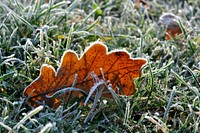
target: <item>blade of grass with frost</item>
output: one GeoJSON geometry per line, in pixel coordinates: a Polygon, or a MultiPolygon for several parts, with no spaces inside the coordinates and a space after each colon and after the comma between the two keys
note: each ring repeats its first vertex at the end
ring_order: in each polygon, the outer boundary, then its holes
{"type": "Polygon", "coordinates": [[[110,84],[108,85],[107,86],[108,90],[109,90],[112,95],[112,96],[116,103],[118,107],[120,112],[122,113],[120,114],[124,114],[123,105],[120,99],[119,95],[117,95],[115,91],[113,89],[111,84],[110,84]]]}
{"type": "Polygon", "coordinates": [[[200,85],[198,80],[195,75],[189,67],[185,65],[182,66],[187,69],[190,73],[194,79],[199,89],[200,89],[200,85]]]}
{"type": "Polygon", "coordinates": [[[18,27],[16,27],[11,34],[9,40],[9,44],[11,44],[12,40],[12,38],[15,38],[13,36],[17,33],[18,27]]]}
{"type": "Polygon", "coordinates": [[[145,115],[146,120],[147,119],[158,126],[160,128],[162,128],[162,125],[155,120],[155,119],[150,116],[145,115]]]}
{"type": "Polygon", "coordinates": [[[100,9],[98,6],[97,8],[93,10],[90,14],[88,14],[86,18],[80,23],[76,29],[79,29],[85,22],[86,24],[86,22],[90,16],[94,14],[96,11],[100,9]]]}
{"type": "Polygon", "coordinates": [[[187,37],[187,33],[184,26],[183,25],[182,21],[179,19],[178,18],[178,23],[185,36],[186,39],[187,37]]]}
{"type": "Polygon", "coordinates": [[[7,11],[11,13],[13,17],[19,20],[25,24],[33,31],[35,30],[33,26],[27,21],[23,18],[17,14],[4,4],[5,3],[0,2],[0,6],[5,8],[7,11]]]}
{"type": "Polygon", "coordinates": [[[146,105],[148,102],[151,96],[153,90],[154,84],[154,77],[151,65],[149,59],[148,60],[148,64],[150,72],[149,76],[150,82],[149,80],[150,84],[149,82],[150,86],[150,90],[147,100],[144,105],[146,105]]]}
{"type": "MultiPolygon", "coordinates": [[[[6,22],[9,18],[11,14],[9,13],[8,12],[5,16],[6,16],[3,20],[0,25],[0,29],[2,29],[3,26],[7,31],[9,31],[9,30],[5,23],[6,23],[6,22]]],[[[4,16],[0,16],[3,18],[4,16]]]]}
{"type": "Polygon", "coordinates": [[[70,12],[79,5],[81,0],[76,0],[71,4],[70,5],[66,10],[66,12],[70,12]]]}
{"type": "MultiPolygon", "coordinates": [[[[21,77],[28,80],[28,81],[32,82],[34,80],[28,76],[20,74],[21,73],[17,73],[17,76],[21,77]]],[[[27,67],[29,66],[25,66],[27,67]]],[[[29,68],[27,68],[27,69],[28,69],[29,68]]]]}
{"type": "MultiPolygon", "coordinates": [[[[56,113],[46,113],[44,114],[38,118],[37,117],[37,121],[42,121],[43,120],[49,118],[53,119],[54,118],[56,113]]],[[[60,106],[59,105],[59,107],[60,107],[60,106]]],[[[35,123],[36,123],[36,122],[35,121],[35,123]]],[[[37,122],[37,123],[38,123],[39,122],[37,122]]]]}
{"type": "Polygon", "coordinates": [[[19,10],[21,14],[25,14],[25,12],[23,10],[23,6],[22,6],[20,2],[19,4],[19,0],[14,0],[14,3],[17,3],[13,5],[16,7],[14,8],[17,8],[18,12],[19,10]]]}
{"type": "MultiPolygon", "coordinates": [[[[105,85],[100,85],[99,89],[97,89],[97,92],[95,96],[94,102],[96,105],[98,101],[102,95],[105,88],[105,85]]],[[[103,81],[101,81],[105,83],[104,84],[106,83],[103,81]]]]}
{"type": "Polygon", "coordinates": [[[50,11],[54,9],[64,5],[69,3],[64,1],[63,1],[58,3],[54,5],[53,5],[47,9],[46,8],[42,9],[38,8],[38,11],[40,9],[39,13],[41,13],[37,16],[38,20],[41,16],[44,16],[44,14],[46,19],[46,16],[50,14],[50,11]],[[47,15],[45,15],[45,14],[46,14],[47,15]]]}
{"type": "Polygon", "coordinates": [[[118,96],[114,90],[113,89],[111,84],[110,83],[107,87],[110,92],[112,95],[116,103],[120,105],[121,107],[121,103],[118,96]]]}
{"type": "Polygon", "coordinates": [[[49,42],[49,38],[46,31],[44,33],[44,37],[46,42],[45,46],[46,45],[45,49],[47,50],[45,51],[50,51],[50,48],[51,44],[49,42]]]}
{"type": "MultiPolygon", "coordinates": [[[[195,123],[195,127],[194,127],[194,133],[198,133],[199,132],[199,126],[200,126],[200,119],[197,120],[197,123],[195,123]]],[[[200,117],[199,117],[200,118],[200,117]]]]}
{"type": "MultiPolygon", "coordinates": [[[[0,77],[0,81],[1,83],[4,79],[5,80],[9,78],[12,78],[13,76],[16,72],[15,71],[11,71],[11,72],[4,74],[1,76],[0,77]]],[[[1,66],[1,65],[0,64],[0,66],[1,66]]]]}
{"type": "Polygon", "coordinates": [[[163,125],[163,122],[159,118],[156,117],[155,118],[158,119],[156,120],[152,117],[151,116],[147,116],[147,114],[145,116],[146,119],[148,119],[149,121],[158,126],[159,129],[161,129],[163,131],[163,133],[168,133],[168,130],[167,128],[166,125],[163,125]],[[162,123],[161,125],[160,123],[162,123]],[[158,121],[157,121],[158,120],[158,121]]]}
{"type": "MultiPolygon", "coordinates": [[[[27,55],[29,57],[33,60],[34,60],[31,55],[33,54],[34,52],[30,53],[29,52],[28,50],[30,46],[32,50],[33,48],[33,51],[38,51],[37,50],[37,49],[33,44],[30,39],[27,39],[25,45],[22,45],[18,40],[17,43],[19,46],[13,47],[11,48],[16,48],[17,47],[23,49],[24,53],[24,58],[26,62],[27,60],[26,61],[27,57],[26,59],[27,55]]],[[[35,53],[38,53],[36,52],[35,53]]]]}
{"type": "MultiPolygon", "coordinates": [[[[90,107],[90,111],[84,121],[85,124],[88,120],[92,121],[95,116],[104,108],[106,107],[102,106],[102,105],[97,108],[99,99],[100,99],[103,93],[103,91],[105,87],[105,81],[103,80],[100,81],[103,83],[96,86],[95,85],[92,87],[95,87],[95,90],[90,94],[94,94],[93,93],[96,89],[96,94],[94,100],[94,101],[90,107]]],[[[87,102],[91,96],[86,98],[88,98],[88,100],[84,102],[87,102]]],[[[95,84],[99,83],[101,82],[97,82],[95,84]]],[[[88,103],[84,104],[85,105],[88,103]]]]}
{"type": "Polygon", "coordinates": [[[90,121],[94,121],[93,120],[98,113],[102,111],[105,107],[105,105],[101,105],[98,109],[96,109],[94,113],[92,115],[90,121]]]}
{"type": "Polygon", "coordinates": [[[188,124],[190,124],[190,118],[192,117],[193,113],[190,113],[187,117],[184,123],[181,128],[176,132],[180,133],[178,132],[183,132],[186,127],[188,127],[188,124]]]}
{"type": "Polygon", "coordinates": [[[169,101],[167,105],[166,110],[163,117],[163,120],[166,124],[167,120],[167,115],[169,111],[170,107],[171,104],[174,96],[176,92],[176,88],[174,87],[171,93],[169,101]]]}
{"type": "Polygon", "coordinates": [[[139,45],[138,49],[139,49],[137,53],[137,56],[140,57],[141,57],[141,56],[143,52],[143,47],[144,39],[144,35],[142,35],[141,39],[140,37],[139,45]]]}
{"type": "Polygon", "coordinates": [[[72,36],[72,32],[74,31],[74,27],[75,23],[72,23],[72,25],[68,34],[67,42],[66,46],[66,50],[68,50],[70,45],[72,36]]]}
{"type": "Polygon", "coordinates": [[[166,65],[159,69],[153,70],[152,73],[154,75],[159,74],[159,73],[164,71],[172,65],[174,64],[174,61],[173,60],[171,61],[166,65]]]}
{"type": "MultiPolygon", "coordinates": [[[[192,91],[195,95],[199,96],[200,94],[198,90],[198,88],[197,90],[194,86],[193,88],[192,86],[187,84],[182,77],[180,77],[177,73],[172,70],[171,71],[179,81],[189,88],[191,91],[192,89],[192,91]]],[[[188,68],[186,65],[185,68],[188,68]]],[[[195,77],[195,76],[194,75],[194,77],[195,77]]]]}
{"type": "MultiPolygon", "coordinates": [[[[5,98],[1,98],[0,96],[0,100],[8,103],[14,107],[12,108],[15,108],[14,104],[12,102],[5,98]]],[[[0,80],[0,82],[1,82],[1,81],[0,80]]]]}
{"type": "Polygon", "coordinates": [[[66,87],[68,88],[64,88],[57,91],[53,94],[51,96],[47,95],[45,96],[48,98],[52,98],[57,97],[62,94],[72,91],[79,91],[85,94],[86,92],[80,89],[73,87],[66,87]]]}
{"type": "Polygon", "coordinates": [[[1,122],[0,121],[0,126],[1,126],[10,132],[12,131],[12,128],[8,126],[1,122]]]}
{"type": "Polygon", "coordinates": [[[1,66],[5,65],[3,64],[9,65],[9,61],[10,62],[14,61],[19,62],[25,65],[26,65],[25,62],[17,58],[11,58],[4,60],[0,65],[1,66]]]}
{"type": "Polygon", "coordinates": [[[57,8],[66,4],[69,4],[71,2],[69,1],[62,1],[56,4],[51,6],[51,9],[53,9],[57,8]]]}
{"type": "Polygon", "coordinates": [[[98,17],[95,21],[86,28],[85,31],[89,31],[91,29],[97,24],[100,22],[101,18],[102,17],[98,17]]]}
{"type": "Polygon", "coordinates": [[[77,105],[77,102],[74,103],[69,107],[65,110],[64,109],[63,114],[69,111],[71,110],[69,109],[71,109],[77,105]]]}
{"type": "Polygon", "coordinates": [[[84,105],[85,107],[87,103],[90,98],[96,89],[98,89],[98,85],[99,86],[104,84],[104,81],[101,81],[93,84],[95,85],[91,88],[89,93],[84,103],[84,105]]]}
{"type": "Polygon", "coordinates": [[[71,125],[73,125],[71,126],[75,125],[78,120],[78,118],[79,120],[82,112],[81,109],[79,112],[73,120],[71,125]]]}
{"type": "Polygon", "coordinates": [[[53,124],[51,123],[46,124],[44,127],[43,127],[39,133],[46,133],[50,132],[51,128],[52,130],[53,124]]]}
{"type": "Polygon", "coordinates": [[[174,74],[174,75],[178,81],[182,83],[186,86],[189,87],[187,83],[184,81],[182,77],[181,77],[175,72],[171,69],[172,74],[174,74]]]}
{"type": "Polygon", "coordinates": [[[130,113],[130,101],[128,99],[128,102],[125,98],[126,102],[125,100],[126,106],[126,110],[125,111],[123,124],[126,125],[128,121],[130,113]]]}
{"type": "Polygon", "coordinates": [[[40,41],[40,47],[44,48],[44,33],[42,29],[40,29],[39,39],[40,41]]]}
{"type": "Polygon", "coordinates": [[[191,42],[191,36],[189,35],[188,34],[187,41],[190,47],[190,49],[193,55],[195,52],[195,47],[194,43],[191,42]]]}
{"type": "Polygon", "coordinates": [[[40,0],[36,2],[35,3],[33,8],[33,12],[37,12],[39,10],[38,6],[39,8],[41,4],[41,0],[40,0]]]}
{"type": "Polygon", "coordinates": [[[96,115],[97,113],[98,115],[98,111],[99,113],[102,109],[102,106],[101,106],[97,108],[98,103],[97,105],[97,103],[102,94],[103,90],[105,86],[101,86],[100,84],[99,88],[100,87],[99,89],[97,85],[96,93],[94,101],[90,107],[90,111],[87,115],[87,116],[84,121],[84,123],[85,123],[90,120],[91,122],[93,119],[96,115]]]}
{"type": "Polygon", "coordinates": [[[33,110],[28,113],[28,114],[24,116],[24,118],[20,120],[21,121],[17,123],[13,128],[13,130],[15,130],[19,128],[20,128],[21,124],[22,126],[24,122],[25,124],[25,121],[29,119],[34,115],[40,112],[43,108],[43,106],[39,106],[37,107],[33,110]]]}

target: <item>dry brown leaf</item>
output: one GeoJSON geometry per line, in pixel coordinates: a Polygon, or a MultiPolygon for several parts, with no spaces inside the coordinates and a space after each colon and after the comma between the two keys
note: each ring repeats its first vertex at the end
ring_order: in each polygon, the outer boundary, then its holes
{"type": "Polygon", "coordinates": [[[148,3],[144,0],[137,0],[135,5],[138,10],[140,7],[141,4],[144,8],[148,8],[149,7],[148,3]]]}
{"type": "Polygon", "coordinates": [[[172,36],[173,39],[176,35],[178,35],[182,33],[182,31],[178,23],[177,22],[179,18],[179,17],[171,13],[167,13],[163,14],[160,18],[159,23],[166,26],[166,30],[165,37],[166,40],[170,40],[172,36]]]}
{"type": "MultiPolygon", "coordinates": [[[[61,89],[67,87],[71,87],[74,81],[75,74],[77,75],[75,87],[83,90],[88,94],[90,90],[94,84],[93,77],[89,76],[93,71],[97,75],[99,79],[109,80],[115,92],[118,92],[117,87],[120,87],[119,94],[124,95],[130,95],[134,94],[136,90],[132,79],[138,78],[140,75],[140,70],[143,65],[147,63],[145,59],[136,59],[130,58],[130,54],[125,51],[121,50],[112,51],[108,53],[107,47],[100,42],[94,42],[79,59],[77,55],[74,51],[69,50],[64,53],[62,58],[60,67],[58,68],[57,73],[52,66],[48,65],[43,65],[41,68],[39,77],[32,82],[24,91],[24,94],[27,98],[29,95],[29,103],[34,106],[38,105],[38,102],[44,102],[50,107],[57,108],[60,104],[60,98],[50,98],[46,96],[49,96],[61,89]]],[[[82,94],[78,91],[74,91],[72,97],[80,96],[82,94]]],[[[68,93],[63,96],[66,100],[69,95],[68,93]]],[[[111,97],[110,93],[103,95],[106,97],[111,97]]]]}

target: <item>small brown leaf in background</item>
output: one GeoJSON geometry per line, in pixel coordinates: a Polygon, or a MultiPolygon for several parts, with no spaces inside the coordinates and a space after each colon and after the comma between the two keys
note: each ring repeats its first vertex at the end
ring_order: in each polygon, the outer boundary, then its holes
{"type": "MultiPolygon", "coordinates": [[[[74,82],[75,75],[77,75],[76,82],[74,87],[81,89],[88,93],[94,84],[93,77],[89,76],[93,71],[97,75],[99,79],[103,79],[107,81],[109,80],[115,92],[119,92],[119,94],[128,96],[134,94],[136,90],[134,84],[132,80],[140,76],[140,70],[143,65],[147,63],[145,59],[132,59],[129,54],[125,51],[121,50],[112,51],[108,53],[107,47],[100,42],[96,42],[91,45],[79,59],[77,55],[74,51],[69,50],[64,53],[62,59],[60,66],[56,73],[52,66],[46,65],[42,65],[39,77],[32,82],[24,91],[24,95],[29,98],[29,103],[34,106],[36,106],[40,103],[45,102],[49,107],[56,108],[60,105],[60,101],[59,97],[57,98],[50,98],[46,96],[50,96],[59,90],[66,87],[71,87],[74,82]],[[121,88],[118,91],[117,87],[121,88]]],[[[75,91],[72,93],[72,97],[78,97],[82,95],[79,91],[75,91]]],[[[66,93],[64,98],[68,99],[70,93],[66,93]]],[[[112,97],[110,93],[106,93],[105,97],[112,97]]]]}
{"type": "Polygon", "coordinates": [[[166,30],[165,37],[166,40],[170,40],[172,36],[174,38],[175,36],[181,34],[182,32],[182,31],[178,23],[177,22],[179,18],[179,17],[171,13],[166,13],[164,14],[160,17],[160,18],[158,23],[166,26],[166,30]]]}
{"type": "Polygon", "coordinates": [[[149,7],[148,3],[144,0],[136,0],[136,4],[135,5],[138,10],[140,7],[141,4],[144,8],[148,8],[149,7]]]}

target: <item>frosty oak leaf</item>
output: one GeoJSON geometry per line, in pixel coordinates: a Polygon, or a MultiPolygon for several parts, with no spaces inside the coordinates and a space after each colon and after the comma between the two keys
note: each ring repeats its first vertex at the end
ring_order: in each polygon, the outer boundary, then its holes
{"type": "MultiPolygon", "coordinates": [[[[94,84],[94,81],[92,80],[92,76],[88,76],[93,72],[97,75],[99,79],[109,80],[115,92],[119,92],[120,95],[125,95],[129,96],[134,94],[136,90],[132,79],[138,78],[140,75],[140,70],[143,65],[147,63],[145,59],[137,58],[134,59],[130,57],[129,53],[123,50],[117,50],[108,52],[106,45],[98,41],[97,41],[85,50],[84,54],[79,58],[77,54],[73,51],[69,50],[64,53],[62,57],[61,64],[56,72],[53,67],[49,65],[44,65],[41,67],[40,74],[24,91],[24,95],[29,98],[29,103],[34,106],[36,106],[40,103],[45,102],[49,107],[56,108],[60,105],[61,97],[55,97],[51,98],[47,97],[50,96],[63,88],[72,86],[74,82],[75,75],[77,75],[76,82],[74,86],[75,87],[85,91],[87,93],[89,93],[90,89],[94,84]],[[118,91],[117,87],[120,88],[118,91]],[[103,76],[101,75],[103,71],[103,76]]],[[[73,91],[71,97],[77,97],[83,94],[77,91],[73,91]]],[[[62,94],[62,98],[68,99],[69,93],[62,94]]],[[[111,97],[111,94],[105,92],[105,97],[111,97]]]]}

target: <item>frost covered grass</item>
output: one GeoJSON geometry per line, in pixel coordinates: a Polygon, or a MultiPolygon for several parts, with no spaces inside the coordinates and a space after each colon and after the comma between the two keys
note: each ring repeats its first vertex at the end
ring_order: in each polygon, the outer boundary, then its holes
{"type": "Polygon", "coordinates": [[[149,7],[147,8],[141,4],[137,9],[135,0],[107,0],[103,2],[96,0],[76,0],[72,1],[52,0],[48,1],[38,0],[3,0],[0,3],[0,99],[0,132],[104,132],[200,132],[200,114],[200,39],[199,1],[185,1],[181,2],[177,0],[164,1],[160,0],[147,2],[149,7]],[[82,99],[86,106],[77,104],[79,99],[59,107],[57,110],[53,110],[44,105],[34,108],[28,106],[27,101],[23,96],[23,90],[28,85],[38,76],[41,65],[45,63],[54,66],[56,69],[60,64],[60,59],[64,51],[71,49],[75,51],[79,54],[83,53],[84,49],[97,39],[101,40],[108,46],[109,50],[124,48],[131,53],[132,57],[140,57],[148,59],[148,64],[142,69],[143,73],[141,77],[135,81],[138,90],[135,95],[130,97],[120,96],[111,91],[114,99],[107,99],[100,97],[101,93],[95,98],[82,99]],[[183,33],[170,40],[165,40],[165,27],[158,25],[159,17],[166,12],[173,13],[181,18],[179,22],[182,32],[183,33]]]}

